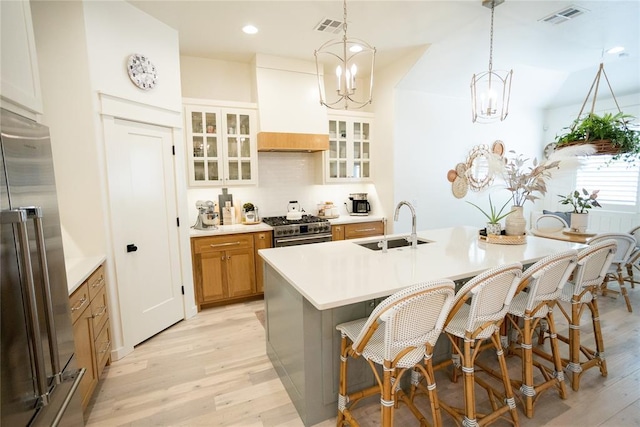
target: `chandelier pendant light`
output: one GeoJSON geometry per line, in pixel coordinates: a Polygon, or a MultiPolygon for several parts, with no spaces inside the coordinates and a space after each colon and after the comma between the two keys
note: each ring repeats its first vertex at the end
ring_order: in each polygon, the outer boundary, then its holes
{"type": "Polygon", "coordinates": [[[349,39],[347,35],[347,11],[346,0],[343,1],[343,21],[342,25],[343,35],[342,39],[333,39],[323,44],[314,52],[315,58],[319,92],[321,104],[331,109],[358,109],[372,103],[373,77],[376,49],[360,39],[349,39]],[[324,69],[331,70],[332,75],[335,71],[335,78],[327,77],[327,83],[335,82],[335,89],[325,90],[324,69]]]}
{"type": "Polygon", "coordinates": [[[493,70],[493,58],[494,7],[500,4],[505,0],[483,0],[483,6],[491,7],[490,47],[488,71],[481,72],[473,75],[471,82],[472,112],[472,122],[485,123],[490,123],[498,120],[503,121],[507,117],[510,97],[513,70],[508,71],[497,71],[493,70]]]}

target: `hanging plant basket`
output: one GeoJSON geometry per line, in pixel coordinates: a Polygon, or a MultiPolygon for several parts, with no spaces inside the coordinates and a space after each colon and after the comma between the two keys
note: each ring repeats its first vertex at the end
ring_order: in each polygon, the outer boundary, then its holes
{"type": "Polygon", "coordinates": [[[601,155],[616,155],[622,153],[620,147],[613,144],[611,140],[596,140],[592,141],[580,140],[565,142],[555,148],[561,148],[579,145],[583,145],[588,144],[594,146],[596,150],[594,154],[601,155]]]}
{"type": "Polygon", "coordinates": [[[560,135],[556,138],[556,149],[577,145],[588,144],[595,146],[597,155],[612,155],[614,159],[622,159],[626,161],[633,162],[640,157],[640,133],[629,128],[629,123],[634,117],[623,113],[620,109],[610,84],[602,62],[580,111],[578,116],[564,134],[560,135]],[[614,114],[609,112],[600,116],[594,113],[596,99],[601,76],[604,76],[618,111],[614,114]],[[594,92],[590,113],[584,116],[582,114],[592,92],[594,92]]]}

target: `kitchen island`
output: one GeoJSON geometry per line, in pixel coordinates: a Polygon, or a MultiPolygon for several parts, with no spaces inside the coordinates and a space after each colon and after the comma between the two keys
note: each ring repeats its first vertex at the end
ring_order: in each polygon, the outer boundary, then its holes
{"type": "MultiPolygon", "coordinates": [[[[265,320],[267,353],[305,425],[310,426],[336,415],[337,405],[340,336],[334,326],[343,322],[367,316],[382,299],[399,290],[416,283],[446,278],[461,282],[490,268],[514,262],[530,264],[550,254],[585,247],[580,244],[527,236],[527,243],[522,245],[508,245],[488,244],[478,239],[478,228],[463,226],[418,232],[418,239],[429,241],[413,249],[409,246],[389,250],[385,253],[362,247],[359,243],[381,240],[371,238],[260,250],[259,254],[264,261],[265,277],[265,320]]],[[[349,383],[353,388],[374,382],[373,376],[363,360],[360,364],[350,364],[349,383]]],[[[447,346],[440,346],[434,357],[442,359],[448,356],[447,346]]]]}

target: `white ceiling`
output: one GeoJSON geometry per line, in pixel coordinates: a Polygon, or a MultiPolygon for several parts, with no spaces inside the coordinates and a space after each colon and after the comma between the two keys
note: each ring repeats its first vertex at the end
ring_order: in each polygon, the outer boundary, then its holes
{"type": "MultiPolygon", "coordinates": [[[[616,96],[640,92],[640,1],[577,1],[507,0],[495,9],[493,69],[514,69],[513,92],[519,91],[540,106],[550,106],[582,102],[602,61],[616,96]],[[587,9],[587,13],[567,22],[555,25],[539,21],[546,16],[571,5],[587,9]],[[604,50],[620,44],[626,48],[622,56],[606,54],[604,50]]],[[[490,9],[482,6],[481,0],[413,1],[382,1],[348,0],[348,37],[361,38],[377,48],[376,65],[382,68],[408,51],[429,44],[427,52],[402,82],[403,88],[454,96],[468,96],[470,79],[473,73],[488,69],[490,9]]],[[[313,51],[328,40],[342,36],[313,32],[316,26],[324,17],[342,21],[343,1],[329,0],[302,1],[298,0],[281,1],[263,0],[250,1],[128,0],[131,4],[179,31],[181,55],[245,62],[249,62],[256,52],[314,61],[313,51]],[[248,23],[258,26],[260,33],[250,36],[241,32],[241,27],[248,23]]],[[[609,95],[606,84],[599,89],[609,95]]]]}

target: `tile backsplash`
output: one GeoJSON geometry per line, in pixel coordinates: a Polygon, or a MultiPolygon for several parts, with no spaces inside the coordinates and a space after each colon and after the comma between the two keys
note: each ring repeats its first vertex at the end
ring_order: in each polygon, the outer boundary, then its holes
{"type": "MultiPolygon", "coordinates": [[[[258,185],[248,186],[228,186],[228,193],[233,195],[234,205],[241,205],[246,202],[251,202],[259,208],[259,213],[262,217],[271,216],[285,215],[290,201],[295,200],[300,204],[301,209],[312,214],[317,214],[317,205],[326,201],[331,201],[340,208],[340,215],[349,215],[344,203],[348,201],[349,193],[368,193],[368,198],[372,207],[371,215],[383,215],[380,209],[374,183],[342,184],[322,184],[322,153],[276,152],[259,152],[258,157],[258,185]]],[[[218,195],[222,193],[222,187],[189,187],[187,194],[190,214],[189,219],[191,224],[195,223],[197,215],[195,205],[197,200],[211,200],[217,203],[218,195]]]]}

